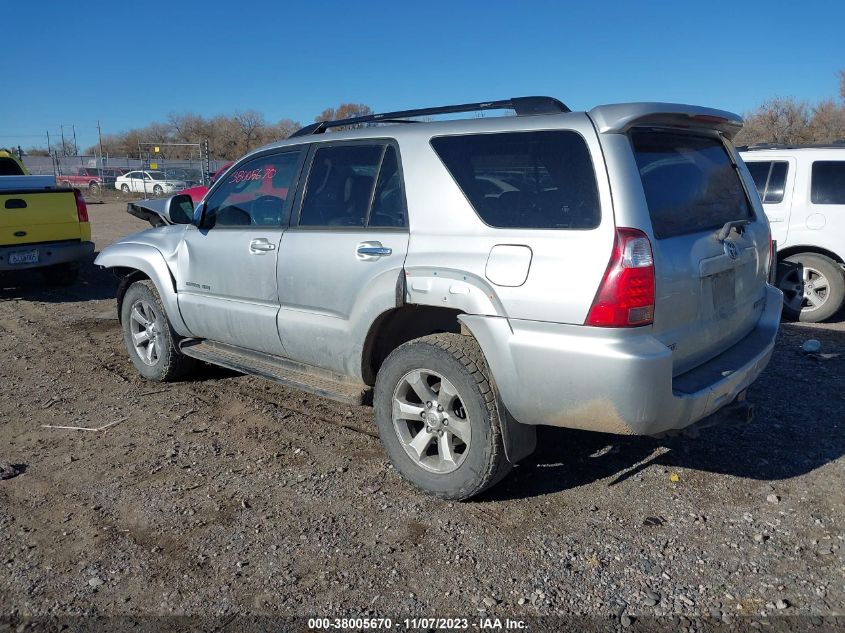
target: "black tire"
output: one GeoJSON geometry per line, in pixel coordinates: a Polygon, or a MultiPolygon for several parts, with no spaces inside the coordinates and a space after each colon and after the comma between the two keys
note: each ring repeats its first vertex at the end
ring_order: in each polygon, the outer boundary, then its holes
{"type": "Polygon", "coordinates": [[[154,284],[149,280],[142,280],[131,284],[124,295],[121,307],[121,323],[124,341],[130,358],[140,374],[148,379],[161,382],[171,381],[183,376],[194,368],[195,360],[180,353],[178,346],[180,338],[172,328],[163,305],[154,284]],[[140,302],[144,304],[144,312],[151,307],[153,314],[151,320],[156,325],[156,360],[151,363],[144,360],[138,352],[132,339],[132,312],[140,302]]]}
{"type": "Polygon", "coordinates": [[[153,194],[157,196],[161,196],[162,195],[164,190],[163,189],[160,185],[155,185],[153,188],[153,194]]]}
{"type": "Polygon", "coordinates": [[[845,301],[845,274],[837,262],[825,256],[813,253],[800,253],[786,258],[779,264],[777,285],[784,293],[784,314],[787,318],[803,322],[816,323],[828,319],[837,313],[845,301]],[[800,295],[799,285],[803,283],[803,272],[806,268],[812,273],[820,273],[828,281],[822,304],[814,308],[805,300],[800,309],[796,309],[800,295]]]}
{"type": "Polygon", "coordinates": [[[100,191],[100,185],[96,182],[90,182],[88,188],[89,192],[93,195],[99,195],[100,191]]]}
{"type": "Polygon", "coordinates": [[[382,442],[393,464],[405,478],[421,490],[443,499],[466,500],[484,491],[505,477],[512,467],[505,457],[500,420],[497,412],[495,394],[482,352],[474,337],[445,333],[427,336],[401,345],[389,355],[380,369],[376,380],[374,398],[375,417],[382,442]],[[461,462],[457,469],[447,473],[430,472],[411,458],[404,448],[393,419],[393,402],[394,394],[404,377],[418,369],[435,371],[452,383],[456,390],[470,423],[471,439],[461,462]]]}
{"type": "Polygon", "coordinates": [[[121,191],[124,193],[130,193],[130,188],[128,184],[122,184],[121,187],[121,191]]]}
{"type": "Polygon", "coordinates": [[[78,278],[80,269],[79,264],[65,264],[52,266],[45,268],[40,271],[45,283],[51,286],[68,286],[74,284],[78,278]]]}

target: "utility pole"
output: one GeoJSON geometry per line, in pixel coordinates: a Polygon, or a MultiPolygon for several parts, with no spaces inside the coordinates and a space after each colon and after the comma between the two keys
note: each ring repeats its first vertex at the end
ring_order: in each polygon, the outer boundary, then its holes
{"type": "Polygon", "coordinates": [[[52,155],[52,151],[51,147],[49,130],[47,130],[46,134],[47,138],[48,152],[48,154],[52,155]]]}
{"type": "Polygon", "coordinates": [[[72,125],[73,136],[74,146],[74,151],[75,157],[79,155],[78,147],[76,137],[75,129],[75,125],[76,124],[72,125]]]}
{"type": "Polygon", "coordinates": [[[60,124],[61,141],[62,141],[61,150],[63,157],[65,154],[66,148],[65,144],[65,140],[63,130],[63,124],[60,124]]]}
{"type": "Polygon", "coordinates": [[[101,132],[100,121],[98,120],[97,122],[98,138],[100,154],[100,164],[101,168],[105,166],[103,160],[103,154],[102,137],[101,132]]]}

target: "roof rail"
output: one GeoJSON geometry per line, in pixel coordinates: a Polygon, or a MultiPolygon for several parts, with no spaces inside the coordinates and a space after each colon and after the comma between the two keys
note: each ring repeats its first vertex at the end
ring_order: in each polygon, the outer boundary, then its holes
{"type": "Polygon", "coordinates": [[[830,148],[841,149],[845,148],[845,139],[840,139],[831,143],[809,144],[766,143],[759,143],[736,147],[740,151],[750,151],[772,149],[821,149],[830,148]]]}
{"type": "Polygon", "coordinates": [[[443,106],[375,114],[329,121],[320,121],[302,128],[293,133],[290,137],[295,137],[323,133],[327,128],[368,123],[414,123],[410,119],[414,117],[490,110],[513,109],[518,116],[567,113],[571,111],[565,104],[555,98],[544,96],[528,96],[526,97],[517,97],[504,100],[443,106]]]}

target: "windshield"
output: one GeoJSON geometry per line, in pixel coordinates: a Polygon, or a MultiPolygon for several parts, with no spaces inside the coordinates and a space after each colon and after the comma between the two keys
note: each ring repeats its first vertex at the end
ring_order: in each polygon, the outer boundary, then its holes
{"type": "Polygon", "coordinates": [[[664,130],[633,130],[631,140],[651,218],[655,237],[659,239],[719,228],[729,221],[753,218],[749,201],[737,171],[726,149],[719,138],[664,130]]]}

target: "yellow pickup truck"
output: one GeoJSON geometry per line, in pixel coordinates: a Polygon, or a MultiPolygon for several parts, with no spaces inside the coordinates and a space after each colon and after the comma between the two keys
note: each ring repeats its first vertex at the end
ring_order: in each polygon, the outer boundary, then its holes
{"type": "Polygon", "coordinates": [[[22,163],[9,152],[0,150],[0,273],[38,268],[46,282],[52,285],[69,285],[77,279],[81,262],[88,260],[94,252],[86,203],[80,191],[75,189],[57,187],[54,176],[29,175],[22,163]]]}

